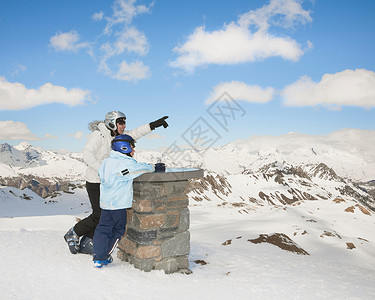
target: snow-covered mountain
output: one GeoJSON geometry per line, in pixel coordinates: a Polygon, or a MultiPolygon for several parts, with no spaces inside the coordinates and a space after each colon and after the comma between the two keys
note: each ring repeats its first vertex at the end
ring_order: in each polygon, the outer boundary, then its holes
{"type": "Polygon", "coordinates": [[[375,188],[374,184],[375,174],[375,153],[372,148],[375,143],[375,131],[370,131],[350,129],[344,129],[325,136],[311,136],[294,133],[282,136],[266,136],[252,137],[246,140],[239,140],[221,147],[198,151],[192,150],[185,150],[180,153],[159,153],[151,152],[137,153],[143,161],[155,161],[161,158],[169,167],[199,167],[207,171],[205,178],[194,182],[192,189],[192,197],[197,201],[210,201],[216,205],[232,205],[251,209],[259,205],[279,205],[292,204],[299,201],[343,198],[357,201],[371,209],[375,210],[375,188]]]}
{"type": "MultiPolygon", "coordinates": [[[[154,163],[161,159],[169,167],[200,167],[206,171],[205,177],[192,183],[191,194],[196,201],[209,201],[218,205],[235,205],[249,209],[258,205],[289,205],[299,201],[343,198],[355,200],[371,209],[375,208],[374,194],[375,164],[375,153],[372,148],[375,143],[375,131],[350,129],[344,129],[325,136],[315,136],[292,133],[281,136],[255,136],[245,140],[239,140],[221,147],[200,150],[186,149],[180,152],[158,152],[137,150],[136,155],[137,160],[154,163]]],[[[28,187],[41,196],[46,197],[56,190],[66,189],[69,182],[83,182],[86,167],[82,160],[82,153],[73,153],[46,151],[26,143],[13,147],[7,144],[0,145],[0,179],[2,184],[22,188],[28,187]]]]}
{"type": "Polygon", "coordinates": [[[70,183],[84,180],[84,175],[86,166],[82,159],[82,153],[61,153],[53,151],[46,151],[40,148],[35,147],[25,142],[16,146],[12,146],[8,144],[0,144],[0,185],[16,187],[21,189],[28,188],[35,192],[42,197],[46,197],[59,190],[67,190],[70,183]]]}
{"type": "Polygon", "coordinates": [[[324,136],[316,136],[294,133],[278,136],[253,136],[245,140],[239,140],[221,147],[198,151],[192,150],[185,150],[181,154],[166,152],[162,154],[154,152],[142,153],[142,158],[147,160],[161,158],[169,166],[200,166],[205,169],[221,174],[239,174],[259,170],[264,166],[275,162],[286,163],[295,166],[312,164],[317,165],[323,163],[333,169],[338,176],[359,181],[367,181],[375,179],[375,152],[373,148],[375,144],[375,130],[343,129],[324,136]]]}
{"type": "Polygon", "coordinates": [[[12,146],[6,143],[4,144],[0,144],[0,165],[1,177],[15,177],[25,175],[34,175],[39,177],[52,178],[59,178],[67,180],[80,180],[85,171],[86,167],[82,159],[82,153],[62,153],[54,151],[45,150],[33,146],[26,142],[24,142],[16,146],[12,146]]]}
{"type": "Polygon", "coordinates": [[[6,143],[0,145],[0,160],[2,163],[16,167],[32,167],[40,165],[44,165],[46,163],[41,158],[41,151],[43,150],[31,147],[28,143],[23,143],[15,147],[13,147],[6,143]]]}

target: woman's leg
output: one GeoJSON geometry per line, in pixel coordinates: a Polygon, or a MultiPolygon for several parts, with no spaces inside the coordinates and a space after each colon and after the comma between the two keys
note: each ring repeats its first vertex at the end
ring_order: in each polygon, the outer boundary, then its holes
{"type": "Polygon", "coordinates": [[[92,213],[87,217],[78,222],[74,227],[74,231],[79,237],[84,235],[92,239],[94,235],[95,229],[99,222],[101,213],[100,204],[100,183],[94,183],[86,182],[86,189],[88,194],[92,209],[92,213]]]}

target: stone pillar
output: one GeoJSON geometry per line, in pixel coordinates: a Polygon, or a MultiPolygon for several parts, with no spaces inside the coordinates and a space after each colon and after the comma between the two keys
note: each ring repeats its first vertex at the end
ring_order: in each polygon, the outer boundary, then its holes
{"type": "Polygon", "coordinates": [[[164,173],[154,173],[144,174],[133,181],[133,193],[134,201],[132,209],[128,209],[128,214],[127,229],[118,246],[118,257],[123,260],[129,262],[142,271],[163,270],[167,273],[180,272],[190,273],[188,257],[190,250],[190,235],[189,231],[190,217],[188,206],[187,188],[189,179],[203,177],[203,170],[197,169],[175,169],[171,171],[164,173]]]}

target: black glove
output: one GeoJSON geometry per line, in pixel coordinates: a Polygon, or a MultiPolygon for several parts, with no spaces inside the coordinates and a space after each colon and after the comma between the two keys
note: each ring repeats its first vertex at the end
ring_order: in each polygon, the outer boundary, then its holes
{"type": "Polygon", "coordinates": [[[157,163],[153,166],[155,167],[155,172],[165,172],[166,168],[166,165],[163,163],[157,163]]]}
{"type": "Polygon", "coordinates": [[[158,127],[163,126],[165,128],[167,128],[169,126],[167,122],[165,121],[168,117],[169,116],[164,116],[164,117],[157,120],[153,122],[151,122],[149,123],[151,130],[153,130],[158,127]]]}

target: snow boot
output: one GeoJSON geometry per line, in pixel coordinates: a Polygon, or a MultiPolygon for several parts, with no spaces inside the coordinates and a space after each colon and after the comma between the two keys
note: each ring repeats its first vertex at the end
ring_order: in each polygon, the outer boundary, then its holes
{"type": "Polygon", "coordinates": [[[106,260],[94,260],[94,268],[102,268],[102,267],[107,265],[113,262],[113,259],[111,255],[110,254],[106,260]]]}
{"type": "Polygon", "coordinates": [[[86,236],[83,236],[81,239],[80,243],[79,252],[84,254],[88,254],[92,255],[93,253],[93,240],[90,238],[86,236]]]}
{"type": "Polygon", "coordinates": [[[74,227],[72,227],[64,236],[65,241],[68,243],[69,249],[72,254],[75,254],[79,252],[80,248],[79,241],[79,237],[74,231],[74,227]]]}

